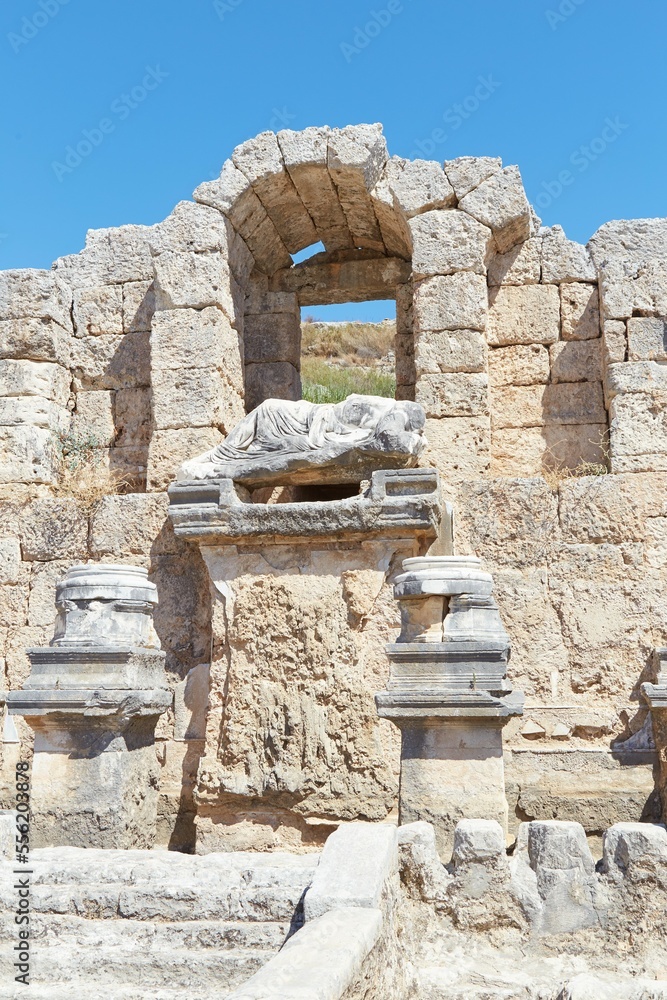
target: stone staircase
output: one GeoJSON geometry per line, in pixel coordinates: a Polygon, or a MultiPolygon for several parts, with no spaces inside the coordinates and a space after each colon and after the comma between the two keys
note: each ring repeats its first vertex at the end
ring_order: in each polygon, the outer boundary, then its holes
{"type": "MultiPolygon", "coordinates": [[[[300,900],[311,882],[320,855],[221,853],[198,857],[158,851],[111,851],[56,848],[32,851],[30,1000],[58,1000],[75,995],[83,1000],[191,1000],[213,996],[221,1000],[269,960],[302,922],[300,900]]],[[[13,912],[16,900],[11,887],[11,867],[4,861],[0,899],[0,1000],[27,995],[24,986],[13,983],[12,948],[16,942],[13,912]]]]}

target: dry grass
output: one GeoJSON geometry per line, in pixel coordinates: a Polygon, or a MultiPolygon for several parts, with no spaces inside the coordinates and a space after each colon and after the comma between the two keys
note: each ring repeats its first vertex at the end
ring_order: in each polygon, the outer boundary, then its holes
{"type": "Polygon", "coordinates": [[[377,323],[350,322],[346,323],[321,323],[310,320],[307,316],[302,325],[302,357],[307,358],[311,357],[344,359],[351,364],[368,365],[369,361],[385,358],[394,348],[395,323],[392,319],[377,323]]]}
{"type": "Polygon", "coordinates": [[[75,499],[86,515],[92,514],[106,496],[124,492],[129,483],[127,476],[110,469],[106,463],[108,458],[108,449],[99,446],[99,442],[91,435],[79,435],[71,433],[55,438],[53,445],[57,466],[57,479],[51,488],[51,492],[58,497],[75,499]]]}
{"type": "Polygon", "coordinates": [[[307,358],[302,361],[301,375],[302,379],[302,397],[314,403],[335,403],[343,401],[351,394],[355,393],[394,398],[396,383],[395,376],[359,366],[337,367],[324,360],[316,358],[307,358]]]}
{"type": "Polygon", "coordinates": [[[588,442],[598,448],[604,461],[599,462],[579,461],[577,465],[573,467],[568,466],[556,457],[552,449],[548,449],[545,455],[542,468],[542,476],[551,490],[556,491],[562,482],[573,478],[596,477],[609,475],[610,456],[607,435],[605,434],[597,441],[588,442]]]}

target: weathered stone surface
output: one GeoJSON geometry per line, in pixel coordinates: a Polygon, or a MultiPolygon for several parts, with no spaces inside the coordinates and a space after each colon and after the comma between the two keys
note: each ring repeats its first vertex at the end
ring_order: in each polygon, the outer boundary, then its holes
{"type": "Polygon", "coordinates": [[[123,332],[140,332],[150,330],[153,314],[155,310],[155,297],[154,282],[150,281],[128,282],[122,286],[123,296],[122,310],[123,332]]]}
{"type": "Polygon", "coordinates": [[[560,293],[561,298],[562,335],[565,340],[585,340],[600,337],[600,319],[597,289],[593,286],[581,283],[572,282],[561,285],[560,293]]]}
{"type": "Polygon", "coordinates": [[[645,393],[635,392],[617,395],[610,403],[610,448],[612,456],[612,471],[619,472],[663,471],[667,468],[667,397],[664,392],[645,393]]]}
{"type": "Polygon", "coordinates": [[[0,397],[26,397],[39,396],[63,406],[67,404],[70,393],[70,378],[68,370],[60,365],[24,360],[6,360],[0,360],[0,397]]]}
{"type": "Polygon", "coordinates": [[[52,320],[65,330],[71,328],[70,311],[71,294],[65,284],[55,275],[49,271],[33,269],[18,269],[0,272],[0,317],[3,321],[35,317],[52,320]]]}
{"type": "Polygon", "coordinates": [[[558,289],[553,286],[528,285],[521,287],[504,287],[490,290],[488,327],[487,334],[489,344],[496,346],[537,343],[546,344],[554,343],[559,339],[560,329],[560,302],[558,289]]]}
{"type": "Polygon", "coordinates": [[[406,283],[410,276],[410,265],[398,258],[381,258],[333,263],[320,263],[316,257],[299,264],[277,272],[271,277],[270,288],[271,292],[297,292],[301,306],[365,300],[378,296],[383,298],[393,294],[395,286],[406,283]]]}
{"type": "Polygon", "coordinates": [[[149,450],[147,482],[149,490],[166,490],[167,486],[175,479],[177,471],[181,464],[203,448],[212,448],[224,438],[223,432],[215,427],[194,428],[156,430],[152,433],[149,450]]]}
{"type": "Polygon", "coordinates": [[[379,180],[388,157],[386,145],[380,125],[359,125],[336,129],[331,129],[329,133],[327,155],[327,165],[337,191],[340,202],[356,246],[383,251],[384,245],[369,193],[379,180]]]}
{"type": "Polygon", "coordinates": [[[42,498],[34,500],[26,506],[22,516],[21,532],[22,558],[27,561],[47,561],[51,559],[70,559],[85,558],[87,551],[88,521],[74,500],[68,499],[42,498]]]}
{"type": "Polygon", "coordinates": [[[626,319],[638,314],[660,317],[667,314],[667,219],[641,219],[628,221],[617,221],[606,223],[591,238],[588,248],[599,272],[602,310],[605,319],[626,319]]]}
{"type": "Polygon", "coordinates": [[[379,225],[386,253],[405,260],[409,260],[411,253],[411,237],[407,218],[397,207],[394,196],[385,173],[371,190],[371,204],[379,225]]]}
{"type": "Polygon", "coordinates": [[[213,368],[224,370],[226,379],[240,392],[242,387],[242,347],[238,333],[231,325],[226,314],[213,306],[201,310],[189,309],[164,310],[155,314],[151,333],[151,365],[154,371],[200,368],[213,368]]]}
{"type": "Polygon", "coordinates": [[[387,883],[396,879],[398,872],[398,848],[397,827],[387,824],[349,823],[339,827],[327,840],[318,866],[304,902],[304,910],[307,921],[317,918],[329,911],[345,906],[375,908],[379,906],[387,883]]]}
{"type": "Polygon", "coordinates": [[[455,191],[456,196],[459,200],[494,174],[500,172],[502,168],[502,159],[493,157],[478,157],[464,156],[453,160],[445,161],[444,168],[446,174],[455,191]]]}
{"type": "Polygon", "coordinates": [[[531,219],[529,206],[518,167],[510,166],[494,174],[461,199],[459,203],[459,208],[492,229],[498,253],[505,253],[517,244],[526,241],[531,236],[531,219]]]}
{"type": "Polygon", "coordinates": [[[92,515],[90,530],[90,551],[93,558],[98,559],[109,556],[116,558],[132,556],[135,560],[139,557],[145,558],[153,552],[174,553],[181,551],[181,544],[176,541],[167,517],[168,501],[166,494],[129,494],[105,497],[92,515]]]}
{"type": "Polygon", "coordinates": [[[409,219],[416,215],[436,209],[450,208],[456,203],[456,197],[452,186],[440,164],[434,161],[418,160],[412,161],[393,156],[387,163],[386,176],[391,190],[405,216],[409,219]]]}
{"type": "Polygon", "coordinates": [[[187,428],[212,426],[230,429],[238,419],[243,411],[242,396],[227,380],[224,372],[209,368],[190,368],[173,370],[161,369],[153,373],[153,419],[156,429],[187,428]]]}
{"type": "Polygon", "coordinates": [[[518,387],[507,387],[495,394],[492,409],[492,423],[494,427],[530,427],[549,423],[568,424],[603,424],[606,419],[601,382],[582,382],[518,387]]]}
{"type": "Polygon", "coordinates": [[[147,238],[151,227],[137,225],[128,225],[119,227],[87,231],[85,249],[78,254],[60,258],[54,263],[53,268],[57,277],[71,283],[72,287],[95,287],[111,284],[121,284],[125,282],[151,280],[153,273],[153,264],[147,238]]]}
{"type": "Polygon", "coordinates": [[[19,539],[15,537],[10,536],[0,538],[0,583],[3,585],[14,585],[18,583],[19,579],[21,559],[21,551],[19,539]]]}
{"type": "Polygon", "coordinates": [[[549,352],[545,347],[538,344],[527,344],[490,349],[488,356],[489,384],[494,387],[510,385],[531,385],[549,382],[550,373],[549,352]]]}
{"type": "Polygon", "coordinates": [[[220,251],[225,257],[229,257],[231,230],[229,222],[217,209],[195,202],[183,201],[177,204],[170,215],[162,222],[152,228],[147,234],[147,240],[153,254],[160,254],[167,251],[182,253],[191,251],[198,253],[210,251],[220,251]]]}
{"type": "Polygon", "coordinates": [[[596,268],[586,247],[568,239],[561,227],[556,225],[542,232],[541,237],[542,247],[541,262],[543,283],[558,283],[580,281],[597,282],[596,268]]]}
{"type": "Polygon", "coordinates": [[[608,398],[612,399],[620,394],[631,393],[644,393],[655,395],[657,399],[663,399],[667,390],[667,369],[660,363],[653,361],[636,361],[609,365],[607,369],[605,386],[608,398]]]}
{"type": "Polygon", "coordinates": [[[598,340],[569,341],[552,345],[549,349],[551,364],[551,382],[588,382],[599,381],[602,377],[601,342],[598,340]]]}
{"type": "Polygon", "coordinates": [[[460,273],[447,276],[436,276],[417,283],[414,292],[414,316],[417,327],[421,330],[484,330],[487,322],[487,288],[485,279],[480,275],[469,273],[460,273]]]}
{"type": "Polygon", "coordinates": [[[515,246],[506,253],[493,255],[489,264],[488,275],[489,286],[534,284],[540,282],[542,242],[541,238],[535,237],[515,246]]]}
{"type": "Polygon", "coordinates": [[[70,351],[70,333],[51,319],[38,317],[9,320],[0,322],[0,356],[4,358],[29,359],[35,361],[58,362],[64,365],[68,364],[70,351]]]}
{"type": "Polygon", "coordinates": [[[301,329],[299,312],[290,313],[269,313],[262,315],[246,316],[244,326],[243,351],[245,363],[254,363],[287,361],[296,367],[300,364],[301,350],[301,329]]]}
{"type": "Polygon", "coordinates": [[[88,389],[118,389],[127,387],[148,386],[150,382],[150,335],[147,331],[115,336],[77,338],[72,343],[72,371],[78,385],[88,389]]]}
{"type": "Polygon", "coordinates": [[[603,842],[603,867],[605,871],[618,877],[626,874],[631,867],[648,868],[655,866],[667,869],[667,831],[663,825],[647,823],[620,823],[612,826],[605,831],[603,842]]]}
{"type": "Polygon", "coordinates": [[[296,400],[301,397],[301,381],[299,373],[294,365],[288,362],[274,362],[270,363],[256,363],[245,365],[245,399],[246,409],[251,410],[255,408],[266,399],[276,398],[281,399],[296,400]]]}
{"type": "Polygon", "coordinates": [[[434,375],[428,374],[421,376],[416,387],[416,400],[425,410],[427,417],[457,417],[482,415],[488,413],[488,378],[486,374],[451,373],[434,375]]]}
{"type": "Polygon", "coordinates": [[[229,434],[224,443],[184,464],[178,478],[182,481],[213,479],[225,479],[255,486],[265,486],[273,483],[352,482],[368,479],[375,469],[413,467],[425,443],[423,439],[424,411],[415,403],[354,394],[338,404],[315,404],[306,400],[286,401],[270,398],[242,419],[229,434]]]}
{"type": "Polygon", "coordinates": [[[436,275],[451,275],[461,271],[471,271],[482,275],[486,275],[486,266],[490,257],[492,242],[491,230],[463,212],[455,210],[434,210],[419,215],[410,221],[413,247],[412,264],[415,279],[436,275]]]}
{"type": "Polygon", "coordinates": [[[455,867],[478,862],[482,863],[505,858],[505,835],[500,824],[494,820],[474,819],[463,819],[457,824],[454,834],[453,860],[455,867]]]}
{"type": "MultiPolygon", "coordinates": [[[[650,318],[630,318],[627,322],[628,360],[633,361],[645,360],[658,361],[667,361],[667,320],[659,318],[650,318]]],[[[609,325],[612,321],[605,322],[605,333],[609,325]]],[[[623,361],[623,357],[613,359],[623,361]]]]}
{"type": "Polygon", "coordinates": [[[75,336],[82,337],[92,335],[118,335],[123,333],[123,318],[122,311],[123,285],[106,285],[97,287],[84,289],[75,289],[73,299],[73,319],[75,336]]]}
{"type": "Polygon", "coordinates": [[[488,416],[427,419],[425,429],[428,445],[424,455],[424,462],[437,468],[445,484],[468,479],[474,479],[485,475],[489,470],[491,439],[490,420],[488,416]]]}
{"type": "Polygon", "coordinates": [[[602,344],[602,354],[605,365],[625,361],[628,356],[628,346],[626,332],[626,324],[622,321],[608,320],[603,323],[602,344]]]}
{"type": "Polygon", "coordinates": [[[0,484],[25,483],[52,483],[54,478],[53,429],[46,427],[19,424],[11,426],[0,425],[0,484]]]}
{"type": "Polygon", "coordinates": [[[73,420],[73,431],[77,438],[83,441],[89,441],[92,447],[98,448],[109,447],[114,443],[116,432],[114,413],[114,393],[106,390],[98,390],[77,393],[76,400],[76,409],[73,420]]]}
{"type": "Polygon", "coordinates": [[[203,309],[209,306],[217,306],[222,309],[233,324],[236,320],[236,312],[231,289],[231,278],[228,264],[222,256],[216,253],[177,253],[166,251],[155,258],[155,280],[156,302],[160,309],[192,308],[203,309]]]}
{"type": "MultiPolygon", "coordinates": [[[[477,330],[435,331],[426,330],[413,337],[407,338],[412,345],[413,361],[413,371],[420,377],[425,374],[460,372],[476,373],[485,371],[487,351],[485,337],[477,330]]],[[[415,382],[414,376],[410,381],[415,382]]]]}

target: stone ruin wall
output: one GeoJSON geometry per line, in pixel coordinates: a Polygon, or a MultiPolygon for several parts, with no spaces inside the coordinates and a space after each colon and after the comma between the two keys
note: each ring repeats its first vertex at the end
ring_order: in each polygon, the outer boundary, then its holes
{"type": "MultiPolygon", "coordinates": [[[[174,710],[159,723],[158,751],[163,770],[160,840],[175,847],[192,847],[197,808],[199,848],[318,844],[338,819],[383,819],[396,805],[398,762],[397,734],[376,716],[372,694],[383,687],[388,669],[382,646],[399,631],[390,582],[413,547],[400,541],[318,549],[296,544],[227,551],[226,579],[212,587],[199,551],[174,537],[167,516],[166,488],[182,461],[220,442],[246,410],[271,395],[299,399],[299,306],[395,296],[397,304],[397,395],[418,400],[427,411],[429,448],[423,462],[437,467],[455,512],[455,551],[480,555],[496,579],[496,596],[512,642],[511,681],[527,693],[526,714],[505,730],[510,817],[577,819],[594,835],[616,821],[658,817],[653,777],[655,762],[637,696],[639,682],[650,678],[652,648],[667,644],[667,612],[662,598],[667,570],[667,384],[661,362],[667,360],[667,221],[609,222],[584,247],[569,241],[558,227],[542,230],[525,197],[518,170],[491,158],[464,158],[444,164],[390,158],[378,125],[262,134],[238,148],[215,181],[204,183],[162,223],[89,232],[83,252],[57,261],[51,270],[0,273],[0,644],[7,688],[19,687],[29,671],[24,648],[48,643],[54,623],[54,584],[75,561],[130,562],[148,567],[161,596],[155,619],[176,694],[174,710]],[[106,465],[128,477],[128,495],[109,496],[90,514],[75,499],[53,495],[55,438],[87,439],[106,465]],[[608,464],[611,475],[542,479],[544,462],[575,468],[581,461],[608,464]],[[211,663],[207,730],[200,696],[192,695],[195,666],[211,663]],[[320,240],[328,253],[292,268],[290,255],[320,240]],[[611,741],[633,737],[627,749],[611,751],[611,741]]],[[[12,767],[19,746],[3,743],[4,768],[12,767]]]]}

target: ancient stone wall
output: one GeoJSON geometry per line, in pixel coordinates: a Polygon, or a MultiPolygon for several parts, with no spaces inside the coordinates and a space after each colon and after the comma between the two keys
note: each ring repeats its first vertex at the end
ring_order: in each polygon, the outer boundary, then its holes
{"type": "MultiPolygon", "coordinates": [[[[27,668],[24,646],[47,642],[53,624],[53,583],[75,560],[104,559],[148,565],[161,594],[156,618],[175,686],[197,665],[240,656],[248,670],[213,669],[206,757],[220,762],[233,744],[240,790],[218,787],[238,812],[265,813],[265,828],[301,827],[288,781],[306,781],[334,767],[325,805],[312,785],[313,822],[385,815],[395,799],[398,750],[386,724],[377,721],[371,695],[383,685],[383,644],[398,631],[390,585],[396,555],[329,566],[324,557],[311,590],[295,570],[302,558],[284,546],[241,566],[233,617],[214,590],[212,619],[206,570],[196,549],[175,540],[166,524],[166,489],[181,462],[220,442],[242,415],[268,395],[299,398],[300,305],[393,297],[397,300],[397,395],[424,405],[430,446],[421,463],[436,466],[455,509],[455,550],[481,555],[497,581],[496,595],[513,644],[512,681],[526,690],[531,733],[514,723],[508,738],[510,808],[521,818],[569,815],[586,806],[590,832],[650,811],[654,755],[648,734],[617,754],[611,739],[632,737],[644,724],[636,687],[648,674],[651,649],[667,642],[661,594],[666,572],[664,484],[667,459],[667,392],[663,376],[667,306],[667,221],[610,222],[584,247],[569,241],[558,227],[542,230],[525,197],[518,169],[491,158],[462,158],[444,164],[389,157],[379,125],[261,134],[236,150],[216,180],[204,183],[161,224],[92,231],[81,254],[59,259],[51,271],[10,271],[0,275],[0,478],[4,516],[0,533],[0,636],[8,686],[20,685],[27,668]],[[128,496],[106,498],[90,518],[78,500],[52,496],[64,447],[82,449],[125,478],[128,496]],[[292,715],[295,651],[304,686],[317,691],[318,712],[292,715]],[[290,255],[320,240],[327,252],[295,267],[290,255]],[[268,761],[253,750],[260,732],[276,745],[268,761]],[[287,790],[277,804],[276,762],[287,790]],[[584,462],[610,474],[581,477],[584,462]]],[[[191,783],[204,744],[178,748],[171,717],[164,722],[166,842],[185,812],[192,819],[191,783]]],[[[200,771],[201,795],[210,800],[210,772],[200,771]]]]}

